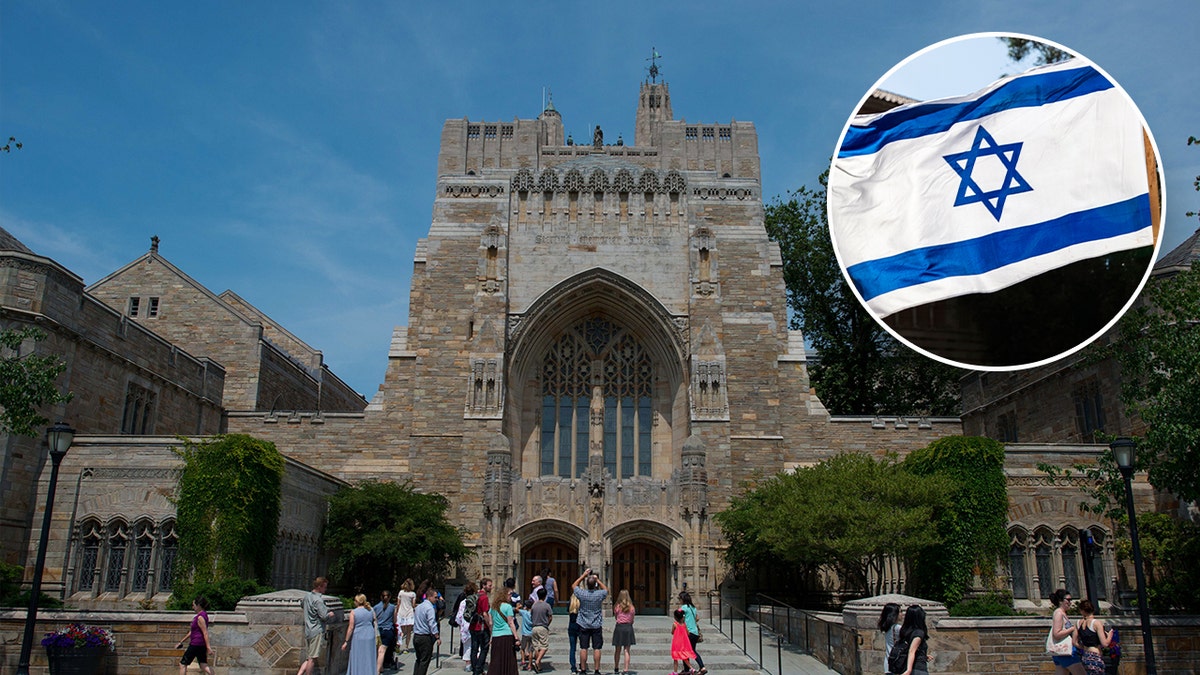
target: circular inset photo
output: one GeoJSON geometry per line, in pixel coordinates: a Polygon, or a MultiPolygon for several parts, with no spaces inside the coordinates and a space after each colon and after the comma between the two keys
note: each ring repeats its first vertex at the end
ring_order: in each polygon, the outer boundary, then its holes
{"type": "Polygon", "coordinates": [[[827,180],[830,235],[842,270],[864,307],[899,340],[937,360],[970,369],[1009,370],[1045,364],[1076,351],[1104,333],[1130,307],[1148,277],[1160,239],[1163,198],[1157,148],[1140,112],[1124,90],[1093,62],[1061,45],[1028,35],[989,33],[963,36],[932,45],[900,62],[869,89],[843,129],[827,180]]]}

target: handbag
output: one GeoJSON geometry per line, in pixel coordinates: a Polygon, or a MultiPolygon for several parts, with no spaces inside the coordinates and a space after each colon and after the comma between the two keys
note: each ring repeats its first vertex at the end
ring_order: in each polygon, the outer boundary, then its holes
{"type": "Polygon", "coordinates": [[[698,631],[696,634],[696,643],[702,643],[704,640],[703,634],[698,631]]]}
{"type": "Polygon", "coordinates": [[[1048,633],[1046,641],[1046,652],[1051,655],[1056,656],[1068,656],[1072,654],[1073,644],[1070,634],[1056,642],[1053,637],[1053,627],[1051,627],[1048,633]]]}

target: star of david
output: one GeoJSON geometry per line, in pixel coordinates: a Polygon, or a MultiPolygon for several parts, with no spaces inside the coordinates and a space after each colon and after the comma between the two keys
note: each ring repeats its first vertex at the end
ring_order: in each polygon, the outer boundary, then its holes
{"type": "Polygon", "coordinates": [[[1034,190],[1017,171],[1016,167],[1023,143],[1019,142],[998,145],[990,134],[981,125],[977,131],[971,150],[942,156],[961,178],[954,207],[976,203],[983,203],[996,220],[1000,221],[1006,199],[1010,195],[1034,190]],[[992,190],[983,190],[972,176],[976,160],[993,154],[1003,165],[1006,171],[1000,187],[992,190]]]}

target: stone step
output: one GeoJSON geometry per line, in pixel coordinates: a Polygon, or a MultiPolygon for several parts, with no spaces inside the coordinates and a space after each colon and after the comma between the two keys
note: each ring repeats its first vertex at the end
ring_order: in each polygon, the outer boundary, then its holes
{"type": "MultiPolygon", "coordinates": [[[[639,617],[634,624],[636,644],[631,649],[631,675],[641,675],[670,673],[673,669],[670,648],[673,621],[667,617],[639,617]]],[[[760,671],[754,661],[712,625],[702,622],[701,627],[706,640],[696,647],[710,673],[722,675],[760,675],[760,671]]],[[[562,626],[552,625],[551,644],[542,661],[542,673],[569,674],[569,644],[564,620],[562,626]]],[[[605,622],[605,645],[601,651],[601,675],[611,675],[615,648],[610,644],[613,625],[611,620],[605,622]]],[[[448,674],[466,673],[466,663],[457,657],[448,657],[451,646],[444,634],[442,662],[439,669],[448,674]]],[[[400,656],[402,663],[411,664],[411,654],[400,656]]],[[[751,643],[752,654],[757,655],[757,643],[751,643]]],[[[577,660],[582,666],[582,655],[577,653],[577,660]]],[[[456,649],[458,639],[456,635],[454,644],[456,649]]],[[[398,671],[403,675],[405,666],[398,671]]]]}

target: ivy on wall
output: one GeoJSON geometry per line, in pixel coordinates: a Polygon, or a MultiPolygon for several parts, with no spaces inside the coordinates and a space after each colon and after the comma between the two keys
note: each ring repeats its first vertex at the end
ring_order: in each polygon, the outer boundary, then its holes
{"type": "Polygon", "coordinates": [[[281,486],[285,460],[273,443],[237,433],[197,442],[183,438],[183,447],[174,450],[184,461],[176,499],[181,579],[190,579],[191,583],[218,582],[229,579],[255,579],[265,584],[269,578],[281,508],[281,486]]]}
{"type": "Polygon", "coordinates": [[[944,475],[957,485],[945,510],[938,515],[936,524],[943,543],[916,556],[909,577],[910,590],[922,597],[938,600],[949,606],[957,604],[972,587],[974,574],[978,572],[985,583],[995,579],[997,563],[1008,551],[1007,518],[1008,502],[1006,480],[1003,472],[1004,446],[996,440],[982,437],[951,436],[938,440],[906,457],[903,465],[911,472],[920,475],[944,475]]]}

